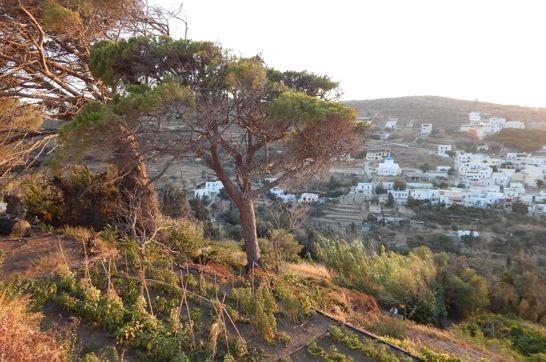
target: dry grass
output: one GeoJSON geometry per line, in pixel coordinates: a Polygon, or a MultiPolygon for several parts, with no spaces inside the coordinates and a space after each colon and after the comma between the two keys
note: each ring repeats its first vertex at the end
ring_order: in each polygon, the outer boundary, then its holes
{"type": "Polygon", "coordinates": [[[448,330],[444,330],[428,326],[411,323],[409,329],[412,336],[411,340],[404,341],[411,344],[419,351],[422,347],[427,347],[434,350],[455,355],[464,356],[473,360],[478,360],[483,357],[492,362],[512,362],[515,360],[501,351],[493,351],[488,349],[482,345],[468,341],[465,341],[458,337],[448,330]]]}
{"type": "Polygon", "coordinates": [[[56,249],[58,250],[51,251],[39,256],[35,259],[29,261],[28,267],[22,270],[18,274],[20,278],[25,279],[31,277],[42,275],[51,275],[57,273],[60,268],[65,265],[64,259],[60,249],[56,249]]]}
{"type": "Polygon", "coordinates": [[[330,279],[331,276],[327,269],[323,265],[317,264],[313,264],[306,262],[300,263],[286,263],[286,270],[296,275],[303,277],[308,277],[320,279],[330,279]]]}
{"type": "Polygon", "coordinates": [[[13,299],[9,299],[3,292],[0,296],[0,361],[11,362],[33,362],[37,361],[44,362],[54,362],[66,360],[66,351],[58,344],[56,339],[44,332],[40,332],[39,327],[39,323],[42,317],[39,313],[27,313],[28,297],[13,299]]]}

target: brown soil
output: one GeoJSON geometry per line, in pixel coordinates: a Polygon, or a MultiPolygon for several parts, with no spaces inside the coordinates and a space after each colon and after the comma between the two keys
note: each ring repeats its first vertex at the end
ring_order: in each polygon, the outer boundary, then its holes
{"type": "Polygon", "coordinates": [[[84,243],[76,238],[69,236],[59,236],[47,233],[36,232],[32,232],[30,237],[20,238],[13,238],[9,236],[0,235],[0,247],[5,253],[5,260],[0,266],[0,272],[4,280],[10,280],[16,278],[22,279],[48,276],[56,273],[63,264],[68,266],[73,270],[85,267],[87,253],[87,263],[92,263],[107,256],[112,255],[114,251],[104,246],[99,242],[94,250],[86,250],[84,243]]]}

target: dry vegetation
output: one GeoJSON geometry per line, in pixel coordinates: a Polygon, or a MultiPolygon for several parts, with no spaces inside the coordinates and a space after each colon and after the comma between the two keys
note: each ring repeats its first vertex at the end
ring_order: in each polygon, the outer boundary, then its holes
{"type": "Polygon", "coordinates": [[[39,327],[42,316],[38,313],[27,312],[27,308],[29,304],[29,297],[17,298],[10,297],[3,293],[0,296],[0,361],[12,362],[34,362],[38,361],[43,362],[57,362],[64,361],[67,352],[53,336],[49,333],[40,331],[39,327]]]}

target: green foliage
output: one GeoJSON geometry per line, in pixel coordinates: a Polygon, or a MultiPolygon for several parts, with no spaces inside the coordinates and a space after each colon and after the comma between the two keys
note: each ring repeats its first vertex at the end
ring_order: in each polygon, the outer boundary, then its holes
{"type": "Polygon", "coordinates": [[[262,256],[261,261],[265,267],[278,271],[281,266],[281,263],[285,261],[296,262],[300,260],[299,255],[303,247],[295,240],[293,235],[285,231],[275,229],[270,231],[270,237],[267,239],[259,239],[259,244],[262,251],[262,256]]]}
{"type": "Polygon", "coordinates": [[[524,215],[528,214],[528,205],[527,205],[524,203],[518,201],[514,201],[512,205],[512,211],[519,214],[524,215]]]}
{"type": "Polygon", "coordinates": [[[542,353],[546,354],[546,335],[543,329],[526,325],[522,321],[512,317],[493,314],[482,314],[471,319],[459,325],[458,329],[462,331],[467,335],[474,338],[479,337],[489,340],[497,339],[502,340],[509,340],[513,349],[520,354],[526,357],[542,353]]]}
{"type": "Polygon", "coordinates": [[[321,347],[320,348],[314,340],[312,343],[311,342],[307,348],[307,351],[310,355],[315,356],[322,356],[326,353],[325,352],[321,347]]]}
{"type": "Polygon", "coordinates": [[[420,170],[425,173],[429,171],[431,168],[429,164],[427,163],[423,163],[425,164],[421,164],[419,167],[420,170]]]}
{"type": "Polygon", "coordinates": [[[272,292],[268,287],[263,281],[258,288],[255,295],[252,295],[252,291],[250,287],[234,288],[231,293],[230,298],[237,302],[241,310],[247,317],[250,323],[257,331],[261,333],[263,340],[268,343],[272,343],[275,339],[276,335],[276,322],[275,313],[278,307],[272,292]]]}
{"type": "Polygon", "coordinates": [[[486,279],[478,275],[474,269],[465,269],[456,274],[448,274],[444,280],[444,285],[446,304],[451,313],[458,319],[462,319],[472,315],[480,311],[489,304],[489,291],[486,279]]]}
{"type": "Polygon", "coordinates": [[[203,236],[203,229],[197,224],[193,223],[188,220],[180,220],[174,221],[166,222],[167,232],[164,239],[164,244],[166,245],[172,250],[180,253],[188,258],[196,258],[201,252],[201,250],[207,243],[203,236]]]}
{"type": "Polygon", "coordinates": [[[287,71],[283,72],[273,69],[268,69],[267,74],[268,79],[275,83],[281,84],[286,87],[301,92],[323,99],[327,98],[327,95],[333,90],[338,87],[338,83],[332,81],[326,76],[318,76],[312,73],[305,71],[300,72],[294,71],[287,71]]]}
{"type": "Polygon", "coordinates": [[[30,219],[37,218],[46,224],[50,224],[56,226],[60,225],[63,217],[63,206],[64,204],[61,192],[44,176],[33,175],[27,178],[22,184],[22,199],[27,210],[26,217],[30,219]]]}
{"type": "Polygon", "coordinates": [[[426,347],[422,347],[424,348],[421,351],[421,357],[427,362],[468,362],[468,360],[452,355],[450,355],[442,353],[437,353],[426,347]]]}
{"type": "Polygon", "coordinates": [[[349,362],[353,361],[352,357],[351,357],[339,352],[335,346],[331,346],[330,350],[324,356],[325,361],[330,362],[349,362]]]}
{"type": "MultiPolygon", "coordinates": [[[[338,279],[343,284],[352,286],[375,297],[385,305],[405,305],[410,312],[407,317],[420,318],[420,310],[424,308],[432,308],[432,315],[436,317],[440,313],[435,310],[437,305],[433,291],[436,274],[432,253],[426,248],[417,248],[407,256],[403,256],[396,253],[383,251],[378,255],[368,253],[362,243],[358,241],[348,242],[339,239],[331,240],[323,239],[317,249],[318,256],[338,279]]],[[[423,322],[435,322],[434,318],[427,317],[423,322]]]]}
{"type": "Polygon", "coordinates": [[[45,1],[44,6],[42,12],[42,20],[44,25],[48,30],[57,31],[64,29],[70,29],[70,28],[81,24],[80,14],[76,12],[62,6],[57,2],[51,1],[45,1]]]}
{"type": "Polygon", "coordinates": [[[386,203],[385,204],[386,207],[390,207],[394,206],[394,199],[393,194],[389,192],[388,195],[388,199],[386,203]]]}
{"type": "Polygon", "coordinates": [[[435,252],[444,252],[459,253],[459,246],[453,238],[448,236],[444,234],[435,234],[432,235],[409,237],[407,241],[409,247],[414,248],[421,246],[425,246],[429,248],[435,252]]]}
{"type": "Polygon", "coordinates": [[[403,181],[399,180],[395,180],[393,185],[393,189],[397,191],[401,190],[405,190],[406,188],[406,183],[403,181]]]}
{"type": "Polygon", "coordinates": [[[387,193],[387,191],[383,185],[384,184],[380,183],[376,186],[375,191],[375,192],[378,196],[379,195],[387,193]]]}
{"type": "Polygon", "coordinates": [[[307,294],[301,290],[299,290],[290,285],[290,282],[284,278],[277,281],[274,291],[275,296],[279,302],[279,310],[293,322],[300,321],[314,313],[312,306],[312,302],[307,294]]]}
{"type": "Polygon", "coordinates": [[[202,249],[202,253],[199,258],[204,265],[210,262],[215,264],[228,266],[235,271],[240,271],[246,264],[246,260],[242,245],[239,243],[232,241],[220,241],[218,242],[211,242],[208,247],[202,249]]]}
{"type": "Polygon", "coordinates": [[[526,271],[522,273],[513,275],[513,290],[520,298],[517,310],[513,311],[522,318],[536,322],[541,322],[544,326],[544,315],[546,312],[546,285],[534,272],[526,271]]]}
{"type": "Polygon", "coordinates": [[[71,225],[91,226],[96,229],[102,229],[107,223],[111,223],[118,215],[121,203],[121,196],[116,182],[118,175],[114,170],[109,170],[100,174],[95,174],[86,167],[82,166],[74,166],[66,176],[58,176],[53,178],[53,182],[61,191],[65,207],[63,221],[71,225]]]}

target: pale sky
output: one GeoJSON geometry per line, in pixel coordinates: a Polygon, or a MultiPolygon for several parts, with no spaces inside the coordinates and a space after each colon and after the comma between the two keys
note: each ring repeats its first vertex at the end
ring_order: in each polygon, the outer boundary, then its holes
{"type": "MultiPolygon", "coordinates": [[[[194,40],[207,40],[216,42],[242,56],[261,54],[268,66],[281,70],[305,70],[318,74],[324,74],[339,82],[344,94],[342,100],[358,100],[421,95],[430,95],[497,103],[539,107],[546,107],[546,2],[541,0],[336,0],[183,0],[183,11],[188,21],[188,38],[194,40]]],[[[168,9],[175,9],[180,0],[158,0],[168,9]]],[[[175,37],[183,37],[183,31],[172,23],[175,37]]]]}

